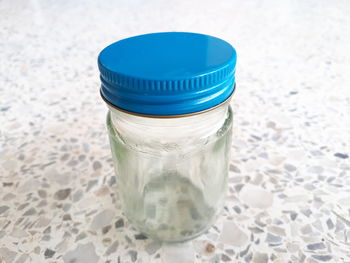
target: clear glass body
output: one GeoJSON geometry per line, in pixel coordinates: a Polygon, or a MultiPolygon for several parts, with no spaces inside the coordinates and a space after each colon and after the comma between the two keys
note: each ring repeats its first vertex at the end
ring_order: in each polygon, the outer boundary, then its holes
{"type": "Polygon", "coordinates": [[[192,116],[173,118],[156,118],[142,117],[130,114],[111,108],[107,118],[107,123],[114,165],[117,177],[119,192],[123,203],[125,215],[137,229],[154,240],[173,242],[183,241],[194,238],[208,229],[215,221],[221,210],[226,193],[228,171],[230,156],[232,124],[232,110],[227,102],[212,110],[192,116]]]}

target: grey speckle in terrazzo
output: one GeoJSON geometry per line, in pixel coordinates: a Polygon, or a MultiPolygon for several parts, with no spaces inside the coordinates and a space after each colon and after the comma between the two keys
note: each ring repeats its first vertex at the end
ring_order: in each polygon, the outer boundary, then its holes
{"type": "Polygon", "coordinates": [[[113,253],[116,252],[118,247],[119,243],[120,242],[116,241],[115,242],[111,244],[108,248],[105,253],[106,256],[108,256],[113,253]]]}
{"type": "Polygon", "coordinates": [[[90,227],[92,230],[96,230],[101,228],[109,224],[113,218],[115,213],[112,209],[108,209],[102,211],[95,216],[92,222],[90,227]]]}
{"type": "Polygon", "coordinates": [[[63,256],[63,259],[64,263],[73,263],[71,262],[78,263],[97,263],[99,259],[95,252],[95,248],[93,244],[92,243],[88,243],[84,245],[79,244],[75,250],[70,251],[63,256]]]}
{"type": "Polygon", "coordinates": [[[3,206],[0,206],[0,214],[4,213],[5,212],[9,209],[9,206],[5,206],[7,205],[3,206]]]}
{"type": "Polygon", "coordinates": [[[143,4],[138,1],[98,1],[86,0],[46,2],[42,0],[32,1],[0,1],[0,95],[0,261],[15,263],[42,262],[69,263],[119,263],[170,263],[215,262],[290,263],[350,262],[350,95],[350,55],[349,51],[350,35],[350,1],[244,1],[232,0],[210,1],[162,1],[150,0],[143,4]],[[114,175],[105,123],[106,108],[99,95],[99,75],[96,62],[98,52],[105,46],[124,37],[155,31],[180,31],[184,30],[205,33],[221,37],[234,45],[238,51],[237,88],[232,101],[234,116],[232,151],[225,208],[213,227],[194,240],[183,244],[167,245],[155,242],[134,229],[124,214],[118,191],[118,177],[114,175]]]}
{"type": "Polygon", "coordinates": [[[65,189],[62,189],[58,191],[54,194],[54,198],[58,200],[64,200],[70,195],[71,191],[71,189],[69,188],[65,189]]]}

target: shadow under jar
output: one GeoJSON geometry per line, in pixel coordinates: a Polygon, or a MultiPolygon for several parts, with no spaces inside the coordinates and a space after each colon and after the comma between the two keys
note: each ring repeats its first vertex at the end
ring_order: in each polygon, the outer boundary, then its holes
{"type": "Polygon", "coordinates": [[[230,157],[232,122],[232,112],[229,102],[234,90],[235,77],[236,53],[232,46],[221,39],[201,34],[172,32],[149,34],[121,40],[105,48],[99,55],[99,66],[101,74],[101,95],[108,105],[107,123],[114,165],[125,214],[132,224],[140,231],[151,238],[159,241],[176,242],[192,239],[207,230],[215,221],[221,210],[226,193],[228,170],[230,157]]]}

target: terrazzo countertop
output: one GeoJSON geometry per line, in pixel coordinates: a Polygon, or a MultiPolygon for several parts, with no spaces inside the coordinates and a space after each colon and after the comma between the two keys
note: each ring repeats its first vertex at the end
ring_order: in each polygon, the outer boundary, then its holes
{"type": "Polygon", "coordinates": [[[191,1],[113,1],[0,0],[0,262],[62,262],[67,263],[124,262],[251,262],[255,263],[274,262],[350,262],[350,15],[350,2],[346,0],[270,1],[251,0],[191,1]],[[234,111],[234,132],[228,194],[223,213],[215,225],[205,234],[190,242],[177,245],[164,245],[156,243],[134,230],[123,215],[117,191],[117,181],[114,177],[105,123],[106,107],[99,96],[99,79],[96,60],[99,51],[107,45],[122,38],[143,33],[161,31],[190,31],[210,34],[226,39],[238,50],[237,89],[232,103],[234,111]]]}

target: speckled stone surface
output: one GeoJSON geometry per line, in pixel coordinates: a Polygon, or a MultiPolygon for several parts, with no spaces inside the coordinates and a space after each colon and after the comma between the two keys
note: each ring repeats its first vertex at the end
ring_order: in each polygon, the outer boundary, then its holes
{"type": "Polygon", "coordinates": [[[253,0],[249,1],[226,0],[216,1],[140,1],[86,1],[1,0],[0,5],[0,249],[0,262],[62,262],[66,263],[123,262],[251,262],[255,263],[276,262],[350,262],[350,4],[348,0],[266,1],[253,0]],[[233,43],[238,52],[237,91],[233,99],[234,119],[234,136],[228,195],[222,216],[207,233],[190,242],[178,245],[162,245],[149,240],[131,227],[121,211],[105,125],[106,108],[99,96],[99,80],[96,62],[97,53],[108,44],[125,37],[148,32],[173,30],[201,32],[219,36],[233,43]]]}

